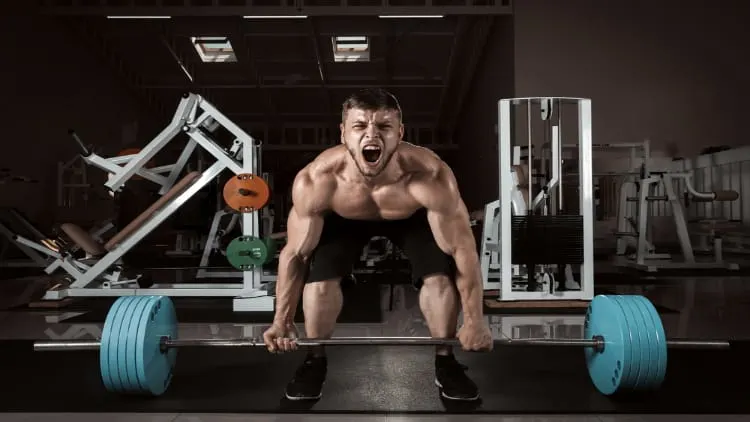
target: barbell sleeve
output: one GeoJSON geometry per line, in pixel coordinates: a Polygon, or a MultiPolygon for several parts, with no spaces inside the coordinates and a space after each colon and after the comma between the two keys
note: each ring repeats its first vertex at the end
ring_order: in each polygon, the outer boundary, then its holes
{"type": "MultiPolygon", "coordinates": [[[[426,337],[345,337],[326,339],[296,339],[296,344],[301,347],[312,346],[438,346],[443,345],[460,346],[458,339],[442,339],[426,337]]],[[[265,347],[262,338],[208,339],[162,339],[162,347],[166,348],[197,347],[265,347]]],[[[552,346],[589,347],[600,349],[607,346],[604,338],[586,339],[531,339],[494,339],[494,346],[552,346]]],[[[73,351],[98,350],[100,346],[100,341],[77,340],[65,341],[36,341],[33,346],[35,351],[73,351]]],[[[696,349],[728,349],[732,345],[727,341],[683,340],[668,340],[667,345],[671,348],[696,349]]]]}

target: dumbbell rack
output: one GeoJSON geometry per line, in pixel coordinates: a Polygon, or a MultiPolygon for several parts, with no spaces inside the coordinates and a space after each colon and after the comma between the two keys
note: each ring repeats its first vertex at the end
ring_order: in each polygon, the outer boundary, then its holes
{"type": "MultiPolygon", "coordinates": [[[[55,261],[45,270],[50,274],[62,268],[73,278],[73,282],[66,288],[46,292],[44,299],[57,300],[69,297],[108,297],[142,295],[184,296],[193,297],[233,297],[235,311],[272,311],[274,304],[273,298],[263,283],[262,268],[254,268],[241,272],[242,282],[216,284],[180,283],[159,283],[157,279],[149,288],[141,288],[130,280],[112,282],[111,270],[119,265],[123,256],[150,233],[165,221],[191,198],[227,169],[236,175],[259,175],[259,143],[240,128],[200,95],[190,93],[183,96],[171,121],[157,136],[136,154],[123,157],[104,158],[91,151],[75,137],[82,151],[82,157],[85,162],[106,171],[110,176],[104,186],[113,191],[119,191],[129,179],[137,175],[161,186],[160,194],[164,195],[181,182],[176,182],[195,150],[200,147],[216,160],[185,187],[145,219],[140,226],[102,256],[92,265],[86,265],[69,256],[57,255],[55,261]],[[175,164],[147,169],[147,164],[173,140],[183,133],[190,138],[175,164]],[[224,148],[210,137],[221,126],[234,136],[234,141],[230,148],[224,148]]],[[[243,236],[259,237],[259,209],[249,208],[240,211],[243,236]]]]}

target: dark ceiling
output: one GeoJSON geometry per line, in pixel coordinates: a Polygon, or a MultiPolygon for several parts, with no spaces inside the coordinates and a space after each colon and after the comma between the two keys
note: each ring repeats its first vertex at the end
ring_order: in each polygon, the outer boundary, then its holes
{"type": "Polygon", "coordinates": [[[54,0],[42,3],[42,13],[57,15],[110,65],[147,107],[166,118],[173,113],[181,94],[188,91],[200,94],[240,126],[265,140],[265,147],[282,149],[291,142],[285,138],[304,131],[311,136],[325,138],[323,142],[307,142],[310,146],[336,140],[341,102],[354,90],[366,87],[385,87],[400,99],[408,129],[407,137],[413,142],[437,148],[453,148],[452,132],[495,16],[512,12],[509,2],[498,4],[485,2],[468,4],[447,0],[443,3],[415,4],[413,0],[378,5],[359,2],[357,7],[345,6],[330,0],[273,4],[277,0],[258,0],[251,6],[243,0],[207,0],[187,2],[180,0],[95,0],[67,1],[54,0]],[[395,18],[403,13],[411,18],[395,18]]]}

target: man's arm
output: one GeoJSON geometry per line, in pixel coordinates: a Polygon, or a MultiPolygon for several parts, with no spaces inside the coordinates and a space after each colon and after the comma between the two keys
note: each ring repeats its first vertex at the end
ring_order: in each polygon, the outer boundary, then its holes
{"type": "Polygon", "coordinates": [[[483,289],[480,266],[474,237],[470,224],[469,213],[460,195],[457,182],[451,169],[442,162],[440,168],[434,176],[414,184],[411,190],[415,198],[427,208],[428,220],[438,246],[446,253],[454,258],[456,265],[456,284],[461,300],[465,321],[478,321],[483,318],[483,289]]]}
{"type": "Polygon", "coordinates": [[[287,325],[293,323],[295,315],[308,267],[310,255],[318,244],[323,226],[323,220],[321,211],[324,207],[323,201],[319,200],[320,196],[315,193],[321,191],[313,187],[313,183],[308,173],[304,169],[295,179],[292,190],[292,199],[294,204],[289,214],[287,225],[287,243],[280,252],[276,286],[276,309],[273,323],[287,325]]]}

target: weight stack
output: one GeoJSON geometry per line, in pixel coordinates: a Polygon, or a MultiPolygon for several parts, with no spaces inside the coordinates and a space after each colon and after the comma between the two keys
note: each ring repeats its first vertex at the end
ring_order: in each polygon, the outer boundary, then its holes
{"type": "Polygon", "coordinates": [[[584,256],[583,251],[583,217],[579,215],[554,215],[550,216],[525,215],[511,217],[511,240],[512,250],[511,259],[513,264],[564,264],[579,265],[583,263],[584,256]]]}

